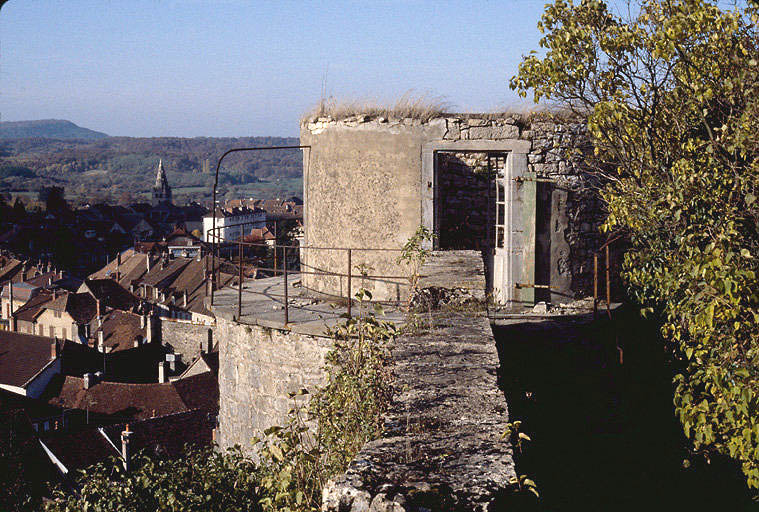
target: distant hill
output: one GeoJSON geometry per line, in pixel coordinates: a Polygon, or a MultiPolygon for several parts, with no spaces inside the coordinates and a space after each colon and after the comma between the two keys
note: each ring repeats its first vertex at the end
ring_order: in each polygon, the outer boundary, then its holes
{"type": "MultiPolygon", "coordinates": [[[[187,199],[204,200],[209,198],[213,187],[215,166],[220,156],[230,148],[253,147],[291,146],[298,144],[298,138],[265,137],[189,138],[167,137],[136,138],[130,137],[105,137],[92,140],[36,137],[0,138],[0,194],[13,191],[35,193],[44,187],[60,186],[65,188],[67,196],[93,199],[101,196],[111,202],[129,194],[135,199],[148,197],[152,190],[158,162],[162,160],[175,200],[181,202],[187,199]]],[[[303,156],[301,150],[277,150],[234,153],[225,158],[219,177],[219,185],[227,198],[254,197],[258,198],[283,197],[302,194],[302,170],[303,156]]]]}
{"type": "Polygon", "coordinates": [[[50,119],[46,120],[21,121],[7,122],[0,122],[0,139],[37,138],[44,138],[70,140],[72,139],[87,140],[94,140],[106,138],[107,134],[78,126],[70,121],[62,120],[50,119]]]}

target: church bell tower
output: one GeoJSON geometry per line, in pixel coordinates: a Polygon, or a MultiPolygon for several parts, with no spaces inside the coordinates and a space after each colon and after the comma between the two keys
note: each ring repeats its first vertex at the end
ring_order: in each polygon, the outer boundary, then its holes
{"type": "Polygon", "coordinates": [[[162,160],[159,160],[155,184],[153,190],[153,205],[157,206],[161,204],[170,204],[172,201],[172,196],[171,189],[169,186],[162,163],[162,160]]]}

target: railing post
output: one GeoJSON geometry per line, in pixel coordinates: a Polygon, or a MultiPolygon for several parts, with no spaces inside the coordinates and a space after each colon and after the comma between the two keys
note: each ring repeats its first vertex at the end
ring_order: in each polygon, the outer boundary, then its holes
{"type": "Polygon", "coordinates": [[[594,297],[593,308],[593,315],[594,321],[597,317],[598,295],[598,254],[597,251],[594,255],[594,292],[593,299],[594,297]]]}
{"type": "Polygon", "coordinates": [[[347,254],[348,261],[347,284],[347,297],[348,295],[347,312],[349,319],[352,314],[352,271],[351,273],[352,265],[352,249],[349,248],[347,254]]]}
{"type": "Polygon", "coordinates": [[[287,259],[287,249],[286,245],[283,249],[283,264],[284,286],[284,297],[285,307],[284,311],[285,315],[285,325],[289,324],[289,309],[288,286],[287,259]]]}
{"type": "MultiPolygon", "coordinates": [[[[215,239],[213,233],[214,233],[213,229],[209,230],[211,234],[212,247],[211,256],[211,275],[209,276],[206,269],[206,274],[203,278],[208,279],[210,276],[211,282],[211,292],[210,297],[212,306],[214,305],[213,274],[213,270],[215,250],[215,239]]],[[[215,211],[214,214],[215,216],[215,211]]],[[[206,285],[207,287],[207,282],[206,285]]]]}
{"type": "Polygon", "coordinates": [[[239,270],[238,293],[238,310],[237,319],[239,323],[241,316],[242,289],[243,285],[243,266],[242,262],[243,244],[243,240],[241,236],[238,248],[238,262],[239,270]]]}
{"type": "Polygon", "coordinates": [[[610,251],[608,243],[605,250],[606,252],[606,291],[607,313],[611,319],[610,304],[610,251]]]}

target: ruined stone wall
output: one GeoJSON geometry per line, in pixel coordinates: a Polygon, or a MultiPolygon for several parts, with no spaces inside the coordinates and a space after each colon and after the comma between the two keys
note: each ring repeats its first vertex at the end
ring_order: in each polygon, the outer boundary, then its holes
{"type": "MultiPolygon", "coordinates": [[[[528,173],[551,182],[537,182],[536,202],[535,283],[550,286],[553,290],[536,289],[536,299],[560,303],[593,293],[593,252],[606,238],[597,231],[606,214],[598,192],[600,184],[583,163],[583,155],[590,151],[584,124],[541,114],[531,116],[488,114],[451,114],[425,123],[417,120],[392,120],[362,116],[345,120],[312,119],[301,127],[301,144],[312,144],[311,154],[305,154],[306,245],[341,247],[401,247],[421,223],[424,187],[433,187],[422,175],[423,145],[433,142],[472,142],[473,151],[438,151],[436,166],[437,187],[435,200],[439,205],[440,249],[487,249],[494,211],[492,183],[483,182],[483,168],[487,172],[487,154],[476,150],[477,142],[529,141],[528,173]]],[[[315,255],[318,251],[312,251],[309,262],[312,268],[345,272],[348,267],[345,253],[315,255]]],[[[303,283],[309,288],[338,295],[346,295],[344,279],[306,276],[303,283]]],[[[366,262],[379,273],[396,272],[395,255],[379,253],[360,257],[358,263],[366,262]]],[[[391,299],[405,296],[404,282],[389,282],[370,287],[378,298],[391,299]]],[[[613,254],[615,269],[622,254],[613,254]]]]}
{"type": "Polygon", "coordinates": [[[331,347],[331,339],[260,327],[244,325],[217,317],[217,331],[220,351],[219,386],[220,395],[219,432],[218,443],[223,449],[238,444],[250,453],[252,438],[261,435],[266,428],[286,423],[288,410],[293,406],[288,394],[302,388],[313,389],[324,382],[326,377],[323,370],[324,358],[331,347]]]}
{"type": "Polygon", "coordinates": [[[593,253],[606,239],[598,230],[605,217],[605,209],[598,192],[600,182],[587,168],[583,161],[584,155],[593,150],[587,139],[584,123],[566,123],[547,120],[534,122],[521,135],[531,141],[532,149],[529,157],[529,168],[537,177],[552,179],[554,183],[540,183],[538,187],[537,252],[538,257],[536,279],[546,282],[560,291],[541,298],[554,303],[561,303],[573,298],[590,295],[593,291],[593,253]]]}

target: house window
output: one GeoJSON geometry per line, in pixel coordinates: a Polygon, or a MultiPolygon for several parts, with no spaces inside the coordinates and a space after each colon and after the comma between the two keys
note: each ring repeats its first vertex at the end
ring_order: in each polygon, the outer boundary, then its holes
{"type": "Polygon", "coordinates": [[[43,426],[43,430],[46,431],[50,430],[49,429],[49,422],[47,421],[45,421],[43,426]]]}
{"type": "Polygon", "coordinates": [[[55,327],[53,326],[49,326],[49,337],[55,337],[55,327]]]}
{"type": "Polygon", "coordinates": [[[63,339],[67,339],[67,332],[66,328],[62,328],[62,337],[63,339]]]}

